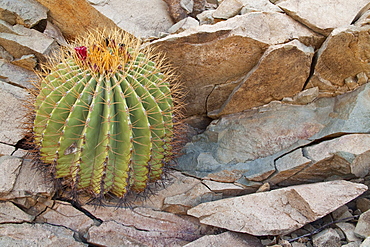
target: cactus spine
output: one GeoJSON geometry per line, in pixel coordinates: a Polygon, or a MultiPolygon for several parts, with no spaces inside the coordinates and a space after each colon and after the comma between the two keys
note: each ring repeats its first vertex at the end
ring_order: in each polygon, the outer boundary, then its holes
{"type": "Polygon", "coordinates": [[[63,181],[63,183],[77,192],[86,192],[98,199],[108,193],[123,199],[129,191],[140,192],[145,190],[149,182],[153,182],[161,178],[164,166],[172,156],[172,144],[174,128],[174,114],[176,102],[176,88],[170,84],[173,77],[171,71],[159,56],[153,55],[149,48],[141,49],[141,41],[128,34],[117,30],[110,33],[103,31],[92,32],[78,39],[58,57],[58,63],[52,63],[43,70],[49,73],[40,77],[39,92],[35,102],[34,139],[38,147],[42,162],[51,164],[54,177],[63,181]]]}

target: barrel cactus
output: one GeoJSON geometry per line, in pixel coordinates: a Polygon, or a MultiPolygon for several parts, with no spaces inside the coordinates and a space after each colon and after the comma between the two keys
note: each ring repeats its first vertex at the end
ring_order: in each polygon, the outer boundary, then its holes
{"type": "Polygon", "coordinates": [[[86,193],[95,198],[103,198],[109,194],[122,199],[130,192],[142,193],[151,182],[161,179],[164,167],[170,160],[173,154],[174,127],[178,94],[177,85],[173,85],[174,77],[172,71],[159,54],[155,55],[150,48],[143,48],[140,40],[122,31],[115,30],[111,32],[103,31],[95,31],[77,39],[59,55],[51,59],[49,64],[44,67],[38,87],[38,94],[35,100],[35,112],[33,132],[36,145],[42,162],[50,165],[53,177],[71,190],[75,194],[86,193]]]}

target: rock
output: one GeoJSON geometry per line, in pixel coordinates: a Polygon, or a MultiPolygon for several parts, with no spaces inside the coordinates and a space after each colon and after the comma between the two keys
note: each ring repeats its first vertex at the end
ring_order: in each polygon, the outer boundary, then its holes
{"type": "Polygon", "coordinates": [[[297,94],[292,98],[285,98],[281,101],[284,102],[294,104],[304,105],[313,102],[319,95],[319,88],[317,87],[313,87],[315,88],[310,88],[302,91],[297,94]]]}
{"type": "Polygon", "coordinates": [[[337,225],[336,226],[341,229],[344,233],[348,242],[361,242],[361,239],[355,236],[354,229],[355,231],[355,226],[353,224],[345,222],[340,222],[335,224],[337,225]]]}
{"type": "Polygon", "coordinates": [[[0,126],[0,142],[7,144],[14,145],[20,140],[24,137],[23,122],[27,112],[28,112],[24,105],[24,101],[27,100],[28,94],[26,90],[19,87],[14,86],[4,82],[0,80],[0,105],[2,106],[0,109],[0,119],[1,117],[0,126]]]}
{"type": "MultiPolygon", "coordinates": [[[[296,40],[283,44],[270,46],[263,55],[256,66],[251,70],[237,87],[233,91],[220,109],[209,113],[210,117],[218,117],[224,115],[235,113],[268,103],[274,100],[280,100],[286,97],[290,97],[300,92],[308,78],[310,71],[311,62],[314,52],[314,48],[306,46],[296,40]],[[281,63],[282,59],[286,62],[281,63]]],[[[214,108],[208,101],[208,109],[214,108]]]]}
{"type": "Polygon", "coordinates": [[[74,239],[72,231],[65,228],[46,224],[34,224],[24,223],[22,224],[0,224],[0,246],[27,246],[31,247],[44,246],[64,246],[73,247],[86,246],[88,245],[81,242],[78,242],[74,239]]]}
{"type": "Polygon", "coordinates": [[[364,212],[370,209],[370,199],[368,198],[361,197],[356,200],[356,205],[357,209],[358,209],[362,212],[364,212]]]}
{"type": "MultiPolygon", "coordinates": [[[[370,26],[360,27],[350,26],[348,27],[341,27],[334,30],[332,32],[318,51],[318,57],[312,78],[309,80],[308,87],[319,87],[320,92],[326,92],[334,95],[349,91],[348,82],[345,85],[345,78],[353,77],[360,73],[364,72],[365,74],[370,72],[369,58],[370,54],[370,33],[369,35],[370,26]]],[[[361,85],[357,82],[358,85],[354,87],[357,87],[361,85]]],[[[350,86],[351,90],[354,86],[350,86]]]]}
{"type": "Polygon", "coordinates": [[[0,3],[0,19],[7,21],[11,25],[19,24],[29,28],[33,27],[37,24],[42,20],[47,19],[47,11],[49,10],[34,0],[21,0],[17,1],[9,0],[2,0],[0,3]]]}
{"type": "MultiPolygon", "coordinates": [[[[7,175],[12,178],[13,185],[12,190],[8,194],[1,196],[1,200],[8,200],[16,198],[20,198],[35,197],[33,196],[44,198],[51,198],[54,193],[54,188],[51,182],[46,179],[45,175],[41,171],[36,169],[32,161],[27,159],[24,159],[21,165],[19,164],[20,169],[17,174],[13,175],[7,175]],[[15,180],[13,176],[16,176],[15,180]]],[[[19,158],[13,157],[16,159],[19,161],[19,158]]]]}
{"type": "Polygon", "coordinates": [[[214,21],[213,14],[215,10],[207,10],[205,11],[204,11],[196,16],[199,21],[200,26],[201,25],[206,24],[214,24],[214,21]]]}
{"type": "MultiPolygon", "coordinates": [[[[11,28],[14,33],[0,33],[0,45],[16,59],[18,59],[25,55],[34,54],[39,61],[46,61],[45,56],[49,55],[58,48],[57,42],[53,39],[36,30],[26,28],[20,25],[16,25],[11,28]]],[[[31,70],[34,68],[30,68],[31,70]]]]}
{"type": "Polygon", "coordinates": [[[59,28],[54,25],[49,21],[47,21],[47,24],[43,33],[49,37],[50,37],[54,39],[58,42],[58,44],[62,46],[66,46],[67,44],[67,43],[61,32],[59,28]]]}
{"type": "Polygon", "coordinates": [[[328,229],[326,229],[321,232],[317,234],[313,235],[312,241],[314,246],[321,246],[340,247],[341,245],[340,238],[338,234],[334,229],[330,228],[328,229]]]}
{"type": "Polygon", "coordinates": [[[270,2],[271,1],[265,0],[241,0],[243,4],[243,7],[241,11],[240,12],[241,14],[245,14],[251,12],[264,12],[262,11],[271,12],[283,12],[280,8],[270,2]]]}
{"type": "Polygon", "coordinates": [[[139,5],[136,0],[128,0],[123,2],[119,0],[110,0],[108,4],[101,6],[94,6],[100,13],[109,18],[119,27],[126,31],[131,33],[139,38],[158,37],[161,32],[166,32],[174,24],[167,11],[167,7],[165,2],[161,0],[142,0],[139,5]]]}
{"type": "Polygon", "coordinates": [[[176,214],[186,214],[187,210],[201,203],[216,200],[221,198],[222,196],[221,194],[217,194],[211,191],[202,183],[199,183],[185,193],[176,195],[171,197],[165,197],[164,204],[162,210],[176,214]]]}
{"type": "Polygon", "coordinates": [[[170,15],[174,22],[178,22],[183,19],[187,17],[187,13],[185,9],[181,6],[181,0],[164,0],[168,6],[168,10],[170,15]]]}
{"type": "Polygon", "coordinates": [[[216,193],[223,193],[221,194],[225,196],[229,196],[233,195],[234,196],[243,193],[244,189],[243,187],[234,184],[228,183],[223,183],[215,181],[209,180],[203,180],[202,183],[207,186],[210,190],[216,193]]]}
{"type": "Polygon", "coordinates": [[[193,12],[194,2],[193,0],[180,0],[180,5],[185,11],[186,9],[186,13],[189,14],[193,12]]]}
{"type": "Polygon", "coordinates": [[[179,33],[185,30],[190,28],[199,26],[199,22],[195,19],[191,17],[187,17],[178,22],[169,29],[168,30],[169,33],[179,33]]]}
{"type": "Polygon", "coordinates": [[[324,7],[321,0],[279,0],[276,4],[285,11],[288,15],[302,23],[317,32],[327,36],[334,29],[342,26],[346,26],[350,25],[360,10],[367,4],[368,4],[368,0],[360,0],[353,4],[345,0],[338,0],[326,2],[324,7]]]}
{"type": "Polygon", "coordinates": [[[84,235],[90,227],[94,225],[94,221],[85,214],[72,206],[68,203],[56,201],[57,202],[51,207],[53,208],[49,208],[36,218],[36,222],[52,224],[53,225],[63,226],[68,228],[74,231],[79,232],[84,235]]]}
{"type": "Polygon", "coordinates": [[[366,238],[370,236],[370,210],[367,211],[361,214],[355,228],[354,232],[356,235],[357,236],[362,238],[366,238]]]}
{"type": "Polygon", "coordinates": [[[321,98],[308,105],[290,105],[277,102],[241,113],[226,116],[212,122],[204,133],[194,137],[192,142],[187,144],[183,150],[183,155],[178,158],[177,168],[184,172],[200,178],[208,177],[221,182],[237,182],[249,186],[247,183],[258,181],[262,182],[270,175],[268,182],[278,184],[289,177],[293,183],[293,175],[297,174],[295,183],[322,181],[332,175],[344,175],[350,178],[359,172],[361,166],[365,166],[361,173],[366,173],[366,158],[360,162],[360,157],[365,158],[368,147],[360,142],[368,140],[368,134],[349,134],[353,133],[368,133],[370,129],[368,118],[370,103],[368,96],[370,85],[367,84],[350,93],[332,98],[321,98]],[[306,148],[304,147],[317,140],[316,145],[306,148]],[[332,140],[326,142],[322,141],[328,137],[332,140]],[[315,152],[312,157],[308,152],[315,152]],[[353,167],[359,167],[358,171],[353,167]],[[278,172],[274,173],[277,168],[278,172]]]}
{"type": "Polygon", "coordinates": [[[366,247],[370,246],[370,237],[368,237],[361,243],[360,247],[366,247]]]}
{"type": "Polygon", "coordinates": [[[356,157],[351,164],[351,173],[355,175],[357,176],[355,177],[364,177],[369,174],[370,170],[369,162],[370,158],[370,150],[368,150],[364,152],[356,156],[356,157]]]}
{"type": "Polygon", "coordinates": [[[12,61],[11,63],[15,65],[26,69],[31,70],[35,69],[36,66],[38,61],[37,60],[36,56],[33,54],[29,54],[31,55],[24,55],[21,57],[12,61]]]}
{"type": "Polygon", "coordinates": [[[0,171],[0,178],[1,176],[0,183],[0,197],[3,201],[3,196],[7,195],[11,192],[15,185],[17,177],[19,174],[22,162],[22,159],[16,157],[8,156],[1,156],[0,159],[1,168],[0,171]]]}
{"type": "MultiPolygon", "coordinates": [[[[22,87],[29,88],[33,88],[32,84],[37,82],[38,78],[34,72],[29,70],[29,69],[22,68],[7,62],[3,60],[0,60],[0,78],[4,81],[13,85],[16,85],[22,87]]],[[[33,66],[35,65],[31,65],[31,67],[33,66]]]]}
{"type": "Polygon", "coordinates": [[[295,186],[279,189],[268,192],[264,192],[210,202],[201,204],[187,211],[189,215],[199,218],[200,223],[225,228],[232,231],[248,233],[256,236],[273,235],[283,235],[291,232],[310,222],[322,217],[355,198],[367,190],[367,186],[341,180],[335,181],[295,186]]]}
{"type": "Polygon", "coordinates": [[[223,19],[228,19],[236,15],[240,12],[243,7],[243,3],[239,0],[224,0],[218,7],[214,13],[213,11],[213,16],[214,18],[223,19]]]}
{"type": "Polygon", "coordinates": [[[0,157],[6,155],[6,156],[10,156],[15,150],[15,147],[10,145],[0,143],[0,157]]]}
{"type": "Polygon", "coordinates": [[[35,0],[44,6],[49,9],[48,16],[49,14],[49,20],[53,24],[60,29],[66,39],[72,39],[80,35],[84,34],[92,28],[117,28],[113,21],[106,17],[89,4],[86,0],[70,0],[60,1],[56,2],[51,0],[35,0]]]}
{"type": "Polygon", "coordinates": [[[91,206],[83,207],[96,217],[104,221],[102,225],[98,226],[94,226],[89,229],[87,241],[92,244],[96,244],[110,246],[124,246],[128,240],[133,242],[138,246],[182,246],[200,237],[199,224],[180,218],[180,217],[170,213],[155,211],[148,208],[136,208],[132,209],[118,208],[115,211],[110,208],[98,208],[91,206]]]}
{"type": "Polygon", "coordinates": [[[255,237],[250,235],[237,233],[228,231],[217,235],[208,235],[200,238],[184,246],[185,247],[211,246],[235,247],[237,246],[240,247],[261,247],[263,246],[260,241],[260,240],[255,237]]]}
{"type": "Polygon", "coordinates": [[[344,219],[348,218],[353,217],[352,213],[350,212],[348,207],[347,205],[343,205],[331,213],[332,216],[335,221],[344,219]]]}
{"type": "MultiPolygon", "coordinates": [[[[318,35],[281,13],[274,12],[253,12],[211,25],[204,25],[162,38],[151,43],[155,47],[167,54],[169,61],[181,72],[180,79],[184,87],[189,90],[185,98],[187,115],[203,115],[208,112],[219,109],[227,99],[236,86],[244,82],[243,78],[253,69],[269,46],[285,43],[295,39],[307,46],[317,47],[322,41],[322,36],[318,35]]],[[[262,95],[264,99],[259,101],[267,102],[270,96],[262,95]]],[[[295,51],[294,47],[290,52],[295,51]]],[[[288,48],[293,46],[285,46],[288,48]]]]}
{"type": "Polygon", "coordinates": [[[32,222],[34,218],[34,217],[26,213],[12,203],[7,201],[8,202],[0,202],[0,224],[9,223],[15,223],[32,222]]]}

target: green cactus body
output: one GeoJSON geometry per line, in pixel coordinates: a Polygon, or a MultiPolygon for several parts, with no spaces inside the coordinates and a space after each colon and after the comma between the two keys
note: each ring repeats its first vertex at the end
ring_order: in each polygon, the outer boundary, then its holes
{"type": "Polygon", "coordinates": [[[171,94],[169,81],[170,76],[164,69],[161,61],[156,62],[154,57],[138,48],[138,42],[128,35],[117,32],[110,38],[110,43],[104,41],[105,34],[97,32],[88,37],[86,56],[74,55],[65,57],[56,65],[48,67],[50,73],[40,82],[40,90],[35,102],[34,139],[39,148],[41,160],[52,165],[55,178],[63,179],[73,190],[87,192],[95,197],[110,193],[122,199],[129,191],[143,192],[149,183],[161,179],[163,166],[172,155],[174,99],[171,94]],[[133,48],[122,48],[122,42],[127,47],[132,44],[133,48]]]}

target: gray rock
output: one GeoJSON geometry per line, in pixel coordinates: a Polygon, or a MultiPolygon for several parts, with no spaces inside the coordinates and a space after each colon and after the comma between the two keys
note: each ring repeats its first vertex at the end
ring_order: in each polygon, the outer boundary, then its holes
{"type": "Polygon", "coordinates": [[[38,78],[34,72],[24,68],[19,67],[13,64],[7,62],[3,60],[0,60],[0,78],[4,81],[9,82],[14,85],[17,85],[21,87],[29,88],[33,88],[33,83],[37,82],[38,78]]]}
{"type": "Polygon", "coordinates": [[[184,246],[185,247],[197,247],[201,246],[210,247],[210,246],[215,247],[219,246],[220,247],[237,247],[235,246],[242,247],[261,247],[263,246],[258,238],[255,237],[250,235],[237,233],[228,231],[217,235],[208,235],[200,238],[184,246]]]}
{"type": "Polygon", "coordinates": [[[19,0],[15,1],[9,0],[2,0],[0,3],[0,19],[7,21],[10,25],[20,24],[24,26],[29,28],[34,26],[42,20],[47,19],[47,11],[49,10],[34,0],[19,0]]]}
{"type": "Polygon", "coordinates": [[[242,187],[234,184],[228,183],[223,183],[215,181],[209,180],[203,180],[202,183],[206,185],[210,190],[216,193],[222,193],[222,195],[230,196],[231,195],[237,195],[242,193],[245,189],[242,187]]]}
{"type": "Polygon", "coordinates": [[[240,14],[239,13],[243,7],[243,4],[241,0],[224,0],[213,13],[213,17],[215,18],[222,19],[228,19],[238,14],[240,14]]]}
{"type": "Polygon", "coordinates": [[[228,230],[247,233],[257,236],[268,235],[283,235],[291,232],[310,222],[322,217],[330,212],[352,200],[367,190],[367,185],[353,183],[341,180],[343,181],[335,181],[294,186],[276,190],[220,200],[201,204],[189,210],[188,214],[198,218],[201,223],[228,229],[228,230]]]}
{"type": "Polygon", "coordinates": [[[368,237],[361,243],[360,247],[366,247],[370,246],[370,237],[368,237]]]}
{"type": "Polygon", "coordinates": [[[28,111],[25,106],[25,101],[27,100],[28,94],[26,90],[22,88],[11,85],[0,80],[0,105],[2,106],[0,109],[0,142],[12,145],[14,145],[20,140],[24,137],[24,126],[22,122],[26,121],[25,117],[28,111]]]}
{"type": "Polygon", "coordinates": [[[111,0],[106,4],[101,6],[99,5],[94,6],[98,11],[109,18],[121,28],[129,32],[138,37],[145,38],[156,36],[159,36],[159,33],[165,32],[174,24],[167,10],[167,7],[165,2],[161,0],[142,0],[139,5],[136,0],[128,0],[123,2],[119,0],[111,0]]]}
{"type": "Polygon", "coordinates": [[[355,226],[353,224],[345,222],[339,222],[341,223],[336,223],[336,226],[343,231],[346,237],[346,240],[349,242],[361,242],[361,239],[355,236],[354,229],[355,231],[355,226]]]}
{"type": "Polygon", "coordinates": [[[340,237],[339,235],[334,229],[330,228],[328,229],[326,229],[319,233],[314,235],[312,240],[315,247],[316,246],[339,247],[341,246],[340,237]]]}
{"type": "Polygon", "coordinates": [[[370,210],[367,211],[361,214],[355,228],[354,232],[356,235],[357,236],[362,238],[366,238],[370,236],[370,210]]]}
{"type": "Polygon", "coordinates": [[[367,0],[359,0],[353,3],[345,0],[338,0],[325,2],[325,5],[323,5],[321,0],[279,0],[276,4],[292,17],[296,19],[313,30],[322,34],[327,35],[335,28],[350,25],[358,13],[368,2],[367,0]]]}
{"type": "Polygon", "coordinates": [[[75,247],[86,246],[88,245],[81,242],[78,242],[74,239],[72,231],[64,227],[60,227],[47,224],[34,224],[25,223],[21,224],[0,224],[0,246],[27,246],[31,247],[46,246],[62,246],[75,247]]]}
{"type": "Polygon", "coordinates": [[[32,222],[34,218],[34,217],[26,213],[12,203],[7,201],[5,202],[0,202],[0,224],[9,223],[15,223],[32,222]]]}
{"type": "Polygon", "coordinates": [[[187,29],[199,26],[199,22],[195,19],[191,17],[187,17],[178,22],[170,28],[168,30],[169,33],[178,33],[183,31],[187,29]]]}
{"type": "Polygon", "coordinates": [[[1,168],[0,171],[0,195],[1,199],[12,191],[15,185],[18,175],[19,175],[22,162],[22,159],[16,157],[8,156],[1,156],[0,159],[1,168]]]}
{"type": "Polygon", "coordinates": [[[0,143],[0,156],[5,156],[3,155],[9,156],[15,151],[15,147],[10,145],[0,143]]]}
{"type": "Polygon", "coordinates": [[[241,14],[245,14],[251,12],[260,12],[264,11],[269,12],[283,12],[281,9],[274,4],[273,4],[268,0],[241,0],[243,4],[243,7],[241,11],[240,12],[241,14]]]}

